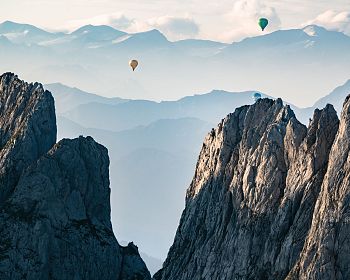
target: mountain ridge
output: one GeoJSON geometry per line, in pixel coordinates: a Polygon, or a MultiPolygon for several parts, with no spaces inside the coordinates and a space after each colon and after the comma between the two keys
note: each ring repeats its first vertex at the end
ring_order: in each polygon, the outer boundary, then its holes
{"type": "MultiPolygon", "coordinates": [[[[28,30],[49,34],[56,35],[76,35],[85,31],[95,31],[100,30],[104,31],[106,30],[110,33],[120,34],[118,36],[127,35],[131,35],[140,34],[141,36],[144,34],[153,34],[157,33],[163,36],[162,32],[157,29],[151,29],[144,31],[136,33],[130,33],[119,30],[109,25],[105,25],[103,24],[99,25],[89,24],[83,25],[70,32],[51,32],[44,29],[46,28],[39,28],[32,24],[20,23],[8,20],[0,23],[0,33],[7,32],[21,31],[28,30]]],[[[334,31],[327,30],[326,28],[319,25],[312,24],[310,25],[306,25],[299,29],[297,28],[293,29],[273,31],[273,32],[259,36],[258,37],[274,36],[276,34],[290,30],[290,32],[302,32],[306,35],[312,37],[317,36],[321,33],[340,34],[345,38],[350,38],[350,37],[342,32],[334,31]]],[[[208,39],[197,39],[192,38],[188,39],[183,39],[172,42],[175,43],[183,43],[193,41],[204,42],[208,42],[216,44],[225,45],[230,45],[230,44],[208,39]]],[[[251,38],[247,38],[240,41],[235,41],[231,43],[232,44],[236,44],[251,38]]]]}

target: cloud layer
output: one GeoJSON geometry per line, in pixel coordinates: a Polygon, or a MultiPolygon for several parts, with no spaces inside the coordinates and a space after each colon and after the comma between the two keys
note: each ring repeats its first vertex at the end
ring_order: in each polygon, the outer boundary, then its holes
{"type": "Polygon", "coordinates": [[[306,25],[314,24],[323,26],[327,28],[327,29],[339,31],[343,32],[348,35],[350,35],[350,12],[346,11],[338,12],[333,10],[329,10],[319,15],[314,19],[310,21],[307,22],[306,25]]]}

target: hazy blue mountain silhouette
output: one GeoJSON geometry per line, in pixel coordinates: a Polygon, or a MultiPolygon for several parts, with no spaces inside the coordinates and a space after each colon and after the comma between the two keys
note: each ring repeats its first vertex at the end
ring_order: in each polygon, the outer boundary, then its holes
{"type": "Polygon", "coordinates": [[[327,104],[332,104],[338,113],[339,115],[340,113],[345,99],[350,93],[350,81],[349,79],[346,83],[341,86],[340,86],[335,89],[328,95],[324,97],[319,100],[314,104],[313,108],[321,108],[325,106],[327,104]]]}
{"type": "Polygon", "coordinates": [[[131,128],[136,126],[149,124],[160,119],[172,119],[188,117],[193,118],[197,118],[212,123],[216,123],[224,116],[235,108],[245,104],[250,104],[254,102],[252,95],[255,91],[250,91],[238,93],[232,93],[216,90],[206,94],[185,97],[177,101],[169,101],[157,102],[145,100],[131,100],[117,104],[103,103],[93,102],[80,105],[64,113],[63,116],[86,127],[97,127],[103,129],[117,131],[131,128]],[[107,119],[111,121],[106,122],[107,119]]]}
{"type": "Polygon", "coordinates": [[[75,108],[80,105],[95,102],[102,104],[108,104],[113,105],[125,102],[129,101],[128,100],[116,97],[114,98],[108,98],[98,95],[90,93],[85,92],[79,89],[66,86],[60,83],[55,83],[51,84],[44,85],[46,89],[52,92],[56,101],[56,111],[59,115],[75,108]]]}
{"type": "Polygon", "coordinates": [[[308,26],[302,29],[282,30],[260,36],[249,38],[230,44],[195,39],[170,42],[158,29],[134,34],[128,34],[108,26],[84,26],[71,33],[51,33],[29,25],[6,22],[0,25],[0,36],[5,36],[8,40],[0,39],[0,56],[1,62],[0,71],[15,71],[30,80],[40,79],[46,83],[54,83],[58,81],[68,85],[107,96],[117,96],[126,98],[154,100],[173,100],[198,92],[209,92],[213,89],[223,89],[230,92],[240,89],[256,88],[295,103],[295,100],[312,105],[317,98],[326,94],[349,77],[350,61],[350,37],[340,32],[330,31],[318,26],[308,26]],[[140,64],[135,73],[130,70],[127,62],[133,58],[139,59],[140,64]],[[306,97],[300,99],[301,93],[306,97]],[[299,99],[293,97],[299,94],[299,99]]]}

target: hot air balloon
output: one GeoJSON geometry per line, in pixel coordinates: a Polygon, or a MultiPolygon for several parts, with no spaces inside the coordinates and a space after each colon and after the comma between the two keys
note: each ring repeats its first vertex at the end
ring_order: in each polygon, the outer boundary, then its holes
{"type": "Polygon", "coordinates": [[[133,70],[134,72],[135,70],[136,69],[138,65],[138,61],[136,60],[130,60],[129,63],[130,66],[133,70]]]}
{"type": "Polygon", "coordinates": [[[262,98],[260,97],[262,97],[260,93],[254,93],[253,96],[252,96],[255,102],[260,99],[262,98]]]}
{"type": "Polygon", "coordinates": [[[264,30],[267,26],[269,22],[268,23],[268,19],[264,18],[260,18],[259,21],[259,25],[261,28],[263,32],[264,30]]]}

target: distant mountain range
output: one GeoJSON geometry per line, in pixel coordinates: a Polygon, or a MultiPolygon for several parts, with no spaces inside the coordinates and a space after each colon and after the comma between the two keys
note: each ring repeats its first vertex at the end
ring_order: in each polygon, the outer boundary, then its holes
{"type": "MultiPolygon", "coordinates": [[[[68,102],[67,106],[62,104],[61,98],[57,98],[58,102],[60,108],[70,108],[74,103],[78,105],[69,110],[60,113],[67,118],[89,128],[96,128],[108,130],[117,131],[128,129],[142,125],[148,125],[155,121],[162,119],[193,118],[197,118],[213,124],[218,122],[223,116],[238,106],[253,103],[252,92],[231,93],[223,91],[213,91],[207,94],[186,97],[176,101],[157,102],[145,100],[132,100],[124,101],[117,99],[105,99],[101,102],[97,100],[94,102],[88,102],[89,98],[93,99],[89,96],[83,99],[87,103],[72,102],[68,102]],[[107,123],[106,120],[112,120],[107,123]]],[[[51,85],[46,87],[55,93],[51,85]]]]}
{"type": "Polygon", "coordinates": [[[310,105],[321,96],[325,95],[350,76],[350,38],[342,33],[328,30],[317,26],[308,26],[302,29],[283,30],[229,44],[203,40],[186,40],[171,42],[157,30],[133,34],[128,34],[108,26],[84,26],[71,33],[53,33],[42,30],[32,25],[22,24],[7,21],[0,25],[0,71],[15,71],[25,78],[31,80],[43,80],[47,83],[59,82],[106,96],[119,96],[127,99],[172,100],[200,92],[209,92],[213,89],[224,89],[228,91],[237,91],[247,89],[256,89],[282,98],[300,106],[310,105]],[[128,67],[128,61],[132,58],[137,58],[141,63],[134,74],[128,67]]]}
{"type": "MultiPolygon", "coordinates": [[[[200,148],[206,134],[224,117],[240,106],[253,103],[252,91],[237,93],[221,91],[214,91],[204,94],[185,97],[177,101],[157,102],[142,100],[132,100],[117,98],[107,98],[56,83],[46,85],[45,88],[51,91],[55,99],[58,118],[58,138],[71,137],[79,135],[91,135],[98,141],[108,147],[111,160],[112,212],[113,225],[119,225],[114,229],[119,239],[132,240],[139,244],[140,250],[159,259],[164,259],[167,250],[172,241],[184,204],[184,193],[191,180],[200,148]]],[[[315,108],[322,108],[328,103],[334,103],[336,111],[340,112],[345,96],[350,93],[350,82],[348,81],[317,102],[312,108],[301,108],[291,105],[298,118],[307,124],[315,108]]],[[[158,265],[152,265],[152,271],[156,270],[158,265]]]]}
{"type": "Polygon", "coordinates": [[[119,98],[117,97],[113,98],[109,98],[103,97],[99,95],[94,94],[85,92],[77,88],[71,88],[59,83],[50,84],[45,86],[49,91],[54,92],[55,96],[56,104],[56,110],[60,115],[75,108],[81,105],[92,103],[107,104],[114,105],[129,101],[126,99],[119,98]]]}

